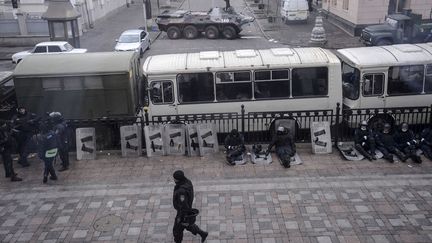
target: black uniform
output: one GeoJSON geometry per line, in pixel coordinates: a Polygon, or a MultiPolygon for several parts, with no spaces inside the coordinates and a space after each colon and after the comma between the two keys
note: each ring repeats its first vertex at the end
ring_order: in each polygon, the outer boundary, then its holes
{"type": "Polygon", "coordinates": [[[69,150],[69,146],[67,132],[67,123],[62,119],[60,120],[54,120],[54,126],[53,130],[54,130],[58,138],[58,142],[59,156],[62,162],[62,166],[61,170],[65,170],[68,169],[69,165],[69,156],[68,152],[69,150]]]}
{"type": "Polygon", "coordinates": [[[405,132],[400,129],[395,133],[395,141],[397,144],[398,149],[402,151],[406,154],[407,157],[411,158],[414,162],[418,163],[422,162],[420,157],[416,154],[418,143],[415,139],[415,136],[413,131],[409,129],[409,130],[405,131],[405,132]]]}
{"type": "Polygon", "coordinates": [[[363,155],[368,159],[371,160],[376,159],[375,155],[376,145],[375,138],[373,133],[371,129],[362,130],[361,128],[357,128],[355,131],[354,136],[355,148],[363,155]]]}
{"type": "Polygon", "coordinates": [[[423,130],[420,137],[420,147],[421,149],[424,153],[425,157],[429,159],[430,160],[432,160],[432,130],[431,128],[427,128],[423,130]]]}
{"type": "Polygon", "coordinates": [[[43,182],[46,183],[48,175],[50,175],[50,179],[57,180],[57,177],[54,169],[53,164],[58,152],[58,140],[57,136],[53,130],[46,127],[43,128],[39,137],[38,146],[38,150],[39,158],[44,161],[45,166],[43,176],[43,182]]]}
{"type": "Polygon", "coordinates": [[[11,137],[12,132],[11,128],[6,124],[4,124],[0,126],[0,151],[2,158],[5,171],[5,177],[7,178],[11,178],[11,181],[21,181],[22,179],[17,177],[16,173],[14,172],[13,165],[13,160],[11,156],[13,142],[12,141],[12,135],[11,137]]]}
{"type": "Polygon", "coordinates": [[[226,158],[228,162],[229,163],[233,165],[235,160],[239,160],[239,159],[246,149],[244,145],[244,139],[243,135],[242,135],[235,130],[234,129],[225,139],[224,143],[226,150],[227,148],[227,153],[226,158]]]}
{"type": "Polygon", "coordinates": [[[403,162],[405,162],[407,158],[406,157],[397,147],[393,134],[390,133],[378,132],[376,136],[376,140],[377,148],[378,149],[383,153],[385,159],[390,160],[388,161],[393,162],[393,158],[392,154],[394,154],[400,158],[403,162]]]}
{"type": "Polygon", "coordinates": [[[195,223],[197,213],[196,212],[197,210],[192,208],[194,197],[194,193],[193,186],[191,181],[185,177],[182,171],[176,171],[173,176],[176,181],[176,185],[174,189],[173,196],[173,207],[177,210],[177,214],[175,220],[173,230],[174,241],[178,243],[182,242],[184,229],[189,230],[193,235],[199,234],[204,242],[208,234],[208,233],[201,230],[195,223]]]}
{"type": "Polygon", "coordinates": [[[283,166],[288,168],[290,167],[291,157],[295,156],[296,150],[294,138],[289,131],[288,133],[280,134],[278,133],[272,140],[268,148],[267,153],[268,153],[273,146],[276,146],[276,152],[277,156],[282,160],[283,166]]]}
{"type": "Polygon", "coordinates": [[[25,167],[30,165],[27,160],[30,150],[31,138],[35,133],[38,127],[38,119],[34,113],[30,113],[26,111],[24,114],[18,112],[13,118],[13,125],[16,132],[14,135],[16,139],[18,148],[18,152],[20,156],[18,163],[25,167]]]}

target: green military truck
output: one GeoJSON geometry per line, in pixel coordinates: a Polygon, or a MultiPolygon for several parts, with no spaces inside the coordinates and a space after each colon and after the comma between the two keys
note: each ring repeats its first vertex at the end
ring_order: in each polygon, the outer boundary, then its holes
{"type": "Polygon", "coordinates": [[[422,23],[422,15],[414,14],[407,10],[405,14],[393,14],[388,16],[383,24],[368,26],[362,30],[360,39],[366,46],[378,46],[407,43],[420,43],[432,41],[432,23],[422,23]]]}

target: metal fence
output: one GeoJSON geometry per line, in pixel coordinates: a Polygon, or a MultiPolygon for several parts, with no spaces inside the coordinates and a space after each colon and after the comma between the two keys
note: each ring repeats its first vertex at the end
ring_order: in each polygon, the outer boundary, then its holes
{"type": "MultiPolygon", "coordinates": [[[[300,111],[281,111],[247,112],[242,104],[240,113],[233,112],[221,113],[188,114],[178,115],[167,115],[151,116],[145,111],[143,117],[128,117],[104,119],[92,120],[70,120],[69,125],[71,132],[80,127],[96,127],[98,149],[120,149],[120,127],[137,123],[141,124],[142,129],[145,125],[156,124],[179,123],[193,124],[208,123],[214,123],[218,134],[218,141],[222,144],[226,135],[234,128],[244,133],[246,143],[267,143],[271,140],[272,133],[275,129],[274,125],[274,121],[278,119],[294,119],[296,124],[296,142],[301,143],[310,142],[311,137],[310,130],[311,122],[318,121],[326,121],[330,123],[332,134],[332,140],[335,144],[339,141],[348,141],[353,139],[354,130],[362,120],[367,120],[372,127],[378,129],[385,122],[389,122],[394,126],[404,122],[408,122],[415,133],[419,133],[425,126],[432,125],[432,106],[428,107],[382,108],[384,109],[343,109],[338,103],[336,109],[300,111]]],[[[71,144],[75,145],[75,136],[71,133],[71,144]]]]}

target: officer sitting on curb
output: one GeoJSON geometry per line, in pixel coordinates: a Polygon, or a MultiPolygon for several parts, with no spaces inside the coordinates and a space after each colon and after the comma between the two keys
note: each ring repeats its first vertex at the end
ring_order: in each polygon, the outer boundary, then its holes
{"type": "Polygon", "coordinates": [[[232,130],[229,135],[225,138],[224,144],[226,149],[226,155],[227,163],[230,165],[235,165],[235,161],[237,160],[241,160],[242,156],[245,151],[244,139],[243,135],[239,133],[236,129],[232,129],[232,130]]]}
{"type": "Polygon", "coordinates": [[[290,130],[282,126],[281,126],[279,127],[278,127],[276,135],[270,143],[266,152],[267,157],[270,152],[271,148],[276,145],[276,153],[285,168],[290,168],[291,158],[295,156],[296,150],[294,138],[291,133],[290,130]]]}
{"type": "Polygon", "coordinates": [[[372,130],[368,128],[368,125],[366,121],[362,121],[359,128],[356,129],[354,135],[355,149],[358,151],[370,161],[375,160],[377,159],[375,154],[376,146],[375,139],[372,130]]]}
{"type": "Polygon", "coordinates": [[[408,124],[405,122],[403,122],[400,127],[399,129],[395,134],[395,140],[400,151],[401,150],[402,151],[416,163],[422,163],[421,157],[416,154],[417,147],[419,146],[419,144],[415,138],[414,131],[410,130],[408,124]]]}
{"type": "Polygon", "coordinates": [[[385,123],[384,126],[383,131],[377,133],[376,137],[377,149],[379,149],[383,154],[384,159],[387,159],[389,162],[393,163],[394,162],[392,153],[393,154],[400,158],[402,162],[405,162],[407,158],[406,157],[397,147],[397,145],[394,139],[394,135],[391,132],[391,126],[389,123],[385,123]]]}
{"type": "Polygon", "coordinates": [[[432,129],[430,128],[425,128],[422,132],[420,136],[420,147],[421,149],[424,153],[425,157],[429,159],[430,160],[432,160],[432,129]]]}

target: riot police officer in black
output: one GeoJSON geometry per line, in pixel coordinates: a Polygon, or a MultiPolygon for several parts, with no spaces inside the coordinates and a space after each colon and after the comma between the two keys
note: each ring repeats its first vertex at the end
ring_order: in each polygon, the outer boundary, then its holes
{"type": "Polygon", "coordinates": [[[429,126],[429,128],[424,128],[420,136],[420,147],[424,154],[427,159],[432,160],[432,130],[429,126]]]}
{"type": "Polygon", "coordinates": [[[68,152],[69,150],[69,146],[67,132],[67,124],[62,115],[60,112],[52,112],[49,114],[51,123],[52,123],[53,129],[56,134],[58,138],[58,150],[59,156],[62,162],[62,166],[59,170],[60,172],[63,171],[68,170],[69,166],[69,156],[68,152]]]}
{"type": "Polygon", "coordinates": [[[354,133],[354,137],[355,149],[358,151],[369,160],[372,161],[372,160],[376,160],[376,156],[375,152],[376,148],[375,137],[371,129],[368,128],[368,125],[366,121],[362,121],[359,128],[356,129],[354,133]]]}
{"type": "Polygon", "coordinates": [[[267,155],[269,154],[272,147],[276,145],[276,153],[285,168],[290,168],[290,166],[291,158],[295,155],[296,151],[295,143],[294,138],[289,129],[281,126],[279,127],[278,127],[276,135],[272,140],[267,149],[266,154],[267,155]]]}
{"type": "Polygon", "coordinates": [[[15,131],[14,135],[16,139],[18,152],[20,157],[18,161],[19,164],[24,167],[28,167],[30,165],[27,160],[29,153],[29,144],[30,146],[32,136],[35,134],[38,128],[39,119],[37,117],[34,113],[27,112],[26,108],[22,107],[17,108],[17,114],[13,118],[13,127],[15,131]]]}
{"type": "Polygon", "coordinates": [[[383,154],[385,159],[392,163],[394,162],[392,153],[393,154],[394,154],[403,162],[405,162],[407,158],[406,155],[397,148],[397,144],[394,139],[394,135],[391,132],[391,126],[389,123],[385,123],[383,127],[383,130],[377,133],[376,135],[376,139],[377,149],[379,149],[383,154]]]}
{"type": "Polygon", "coordinates": [[[402,151],[410,158],[416,163],[422,163],[421,157],[416,154],[417,147],[419,147],[419,143],[416,141],[414,131],[410,130],[408,124],[404,121],[400,126],[398,130],[395,134],[395,140],[400,151],[401,150],[402,151]]]}
{"type": "Polygon", "coordinates": [[[189,179],[185,177],[183,171],[179,170],[174,172],[173,177],[176,184],[174,188],[173,197],[173,207],[177,210],[177,214],[175,220],[173,230],[173,234],[175,243],[181,243],[183,238],[183,233],[184,229],[189,230],[193,235],[199,234],[201,237],[201,242],[205,241],[208,235],[208,233],[202,230],[195,224],[195,220],[197,215],[197,210],[192,208],[194,197],[194,192],[192,183],[189,179]]]}
{"type": "Polygon", "coordinates": [[[244,139],[243,135],[239,133],[236,129],[233,129],[230,133],[225,139],[224,144],[225,148],[227,149],[226,154],[227,163],[231,165],[235,165],[235,160],[238,160],[245,151],[246,149],[244,143],[244,139]]]}
{"type": "Polygon", "coordinates": [[[13,162],[11,154],[12,150],[13,143],[12,138],[12,130],[10,126],[11,125],[6,122],[1,122],[0,125],[0,151],[3,162],[3,164],[5,171],[5,177],[11,179],[11,181],[22,181],[22,179],[18,177],[13,168],[13,162]]]}

